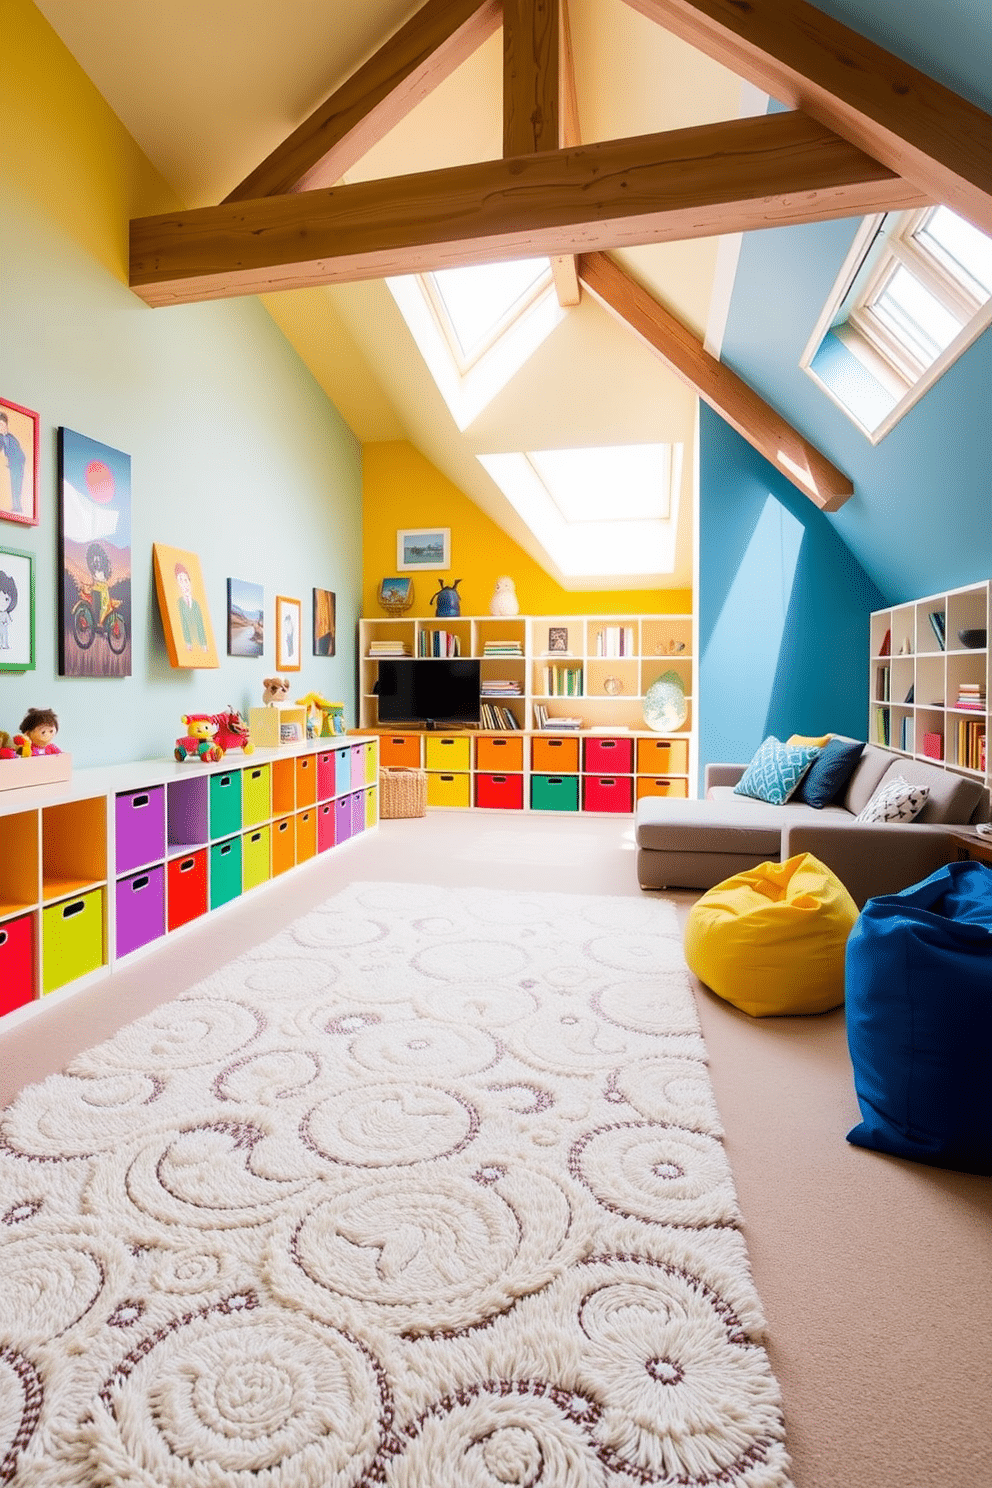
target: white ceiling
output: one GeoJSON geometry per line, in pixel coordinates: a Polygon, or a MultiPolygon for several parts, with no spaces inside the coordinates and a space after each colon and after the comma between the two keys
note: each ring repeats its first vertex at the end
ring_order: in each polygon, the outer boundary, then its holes
{"type": "MultiPolygon", "coordinates": [[[[218,202],[420,6],[402,0],[294,0],[131,0],[36,0],[36,4],[145,153],[188,208],[218,202]]],[[[497,399],[462,434],[457,430],[384,283],[369,282],[264,296],[264,304],[361,441],[407,438],[485,510],[565,587],[571,588],[476,460],[477,453],[677,440],[692,448],[695,397],[587,294],[497,399]]],[[[617,0],[568,0],[580,131],[583,142],[700,124],[762,109],[762,102],[734,76],[617,0]]],[[[347,174],[352,181],[462,163],[501,155],[501,35],[499,31],[347,174]]],[[[705,333],[716,294],[717,239],[630,249],[619,257],[637,278],[700,337],[705,333]]],[[[687,459],[676,572],[631,575],[623,587],[690,587],[692,461],[687,459]]],[[[581,588],[617,587],[604,575],[582,579],[581,588]]]]}

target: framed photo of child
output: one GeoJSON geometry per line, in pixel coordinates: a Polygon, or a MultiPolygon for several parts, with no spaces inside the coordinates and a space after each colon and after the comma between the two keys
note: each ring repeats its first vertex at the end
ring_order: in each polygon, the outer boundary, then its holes
{"type": "Polygon", "coordinates": [[[35,666],[34,621],[34,560],[31,554],[0,547],[0,672],[33,670],[35,666]]]}
{"type": "Polygon", "coordinates": [[[6,399],[0,398],[0,518],[28,525],[38,525],[39,466],[39,414],[6,399]]]}
{"type": "Polygon", "coordinates": [[[152,545],[156,591],[170,664],[175,668],[217,668],[219,663],[199,559],[195,553],[156,543],[152,545]]]}

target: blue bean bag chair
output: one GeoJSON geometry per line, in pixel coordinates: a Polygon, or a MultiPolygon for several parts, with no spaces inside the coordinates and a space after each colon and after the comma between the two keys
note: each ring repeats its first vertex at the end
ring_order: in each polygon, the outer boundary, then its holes
{"type": "Polygon", "coordinates": [[[846,950],[846,1009],[848,1040],[862,1120],[847,1136],[856,1145],[933,1165],[992,1175],[992,868],[977,862],[953,862],[901,893],[869,899],[853,929],[846,950]]]}

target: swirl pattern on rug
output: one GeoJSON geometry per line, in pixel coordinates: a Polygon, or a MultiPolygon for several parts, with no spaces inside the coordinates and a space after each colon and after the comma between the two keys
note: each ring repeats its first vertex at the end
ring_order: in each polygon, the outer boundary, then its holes
{"type": "Polygon", "coordinates": [[[667,1488],[789,1488],[780,1394],[769,1364],[674,910],[663,901],[373,883],[351,888],[20,1096],[0,1118],[0,1485],[36,1488],[667,1488]]]}

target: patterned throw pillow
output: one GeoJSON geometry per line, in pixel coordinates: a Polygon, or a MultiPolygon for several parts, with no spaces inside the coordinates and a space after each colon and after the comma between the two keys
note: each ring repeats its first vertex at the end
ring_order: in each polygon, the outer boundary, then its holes
{"type": "Polygon", "coordinates": [[[734,788],[735,793],[758,799],[773,804],[785,804],[796,790],[803,776],[819,752],[818,748],[809,746],[796,746],[781,742],[773,736],[766,738],[754,756],[741,780],[734,788]]]}
{"type": "Polygon", "coordinates": [[[929,796],[929,787],[911,785],[901,775],[881,784],[855,821],[866,823],[881,822],[908,822],[913,820],[923,808],[929,796]]]}

